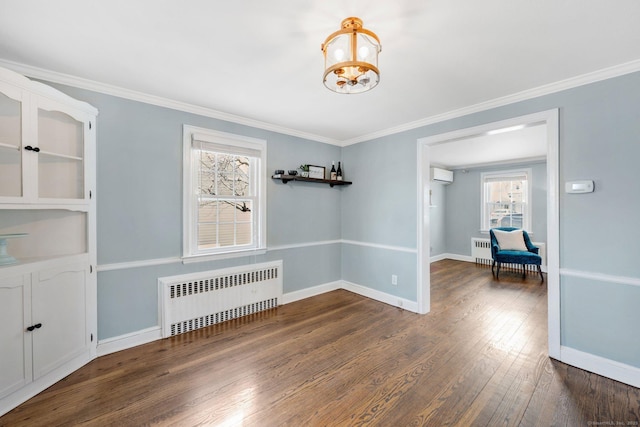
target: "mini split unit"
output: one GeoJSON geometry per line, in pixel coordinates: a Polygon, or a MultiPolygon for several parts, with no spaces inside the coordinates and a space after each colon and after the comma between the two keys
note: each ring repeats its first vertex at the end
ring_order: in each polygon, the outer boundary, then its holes
{"type": "Polygon", "coordinates": [[[431,180],[446,183],[448,184],[453,182],[453,171],[451,171],[433,167],[435,168],[431,168],[431,180]]]}

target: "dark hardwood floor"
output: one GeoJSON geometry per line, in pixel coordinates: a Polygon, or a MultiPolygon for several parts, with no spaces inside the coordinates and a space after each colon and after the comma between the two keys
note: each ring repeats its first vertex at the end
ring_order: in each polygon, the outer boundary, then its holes
{"type": "Polygon", "coordinates": [[[444,426],[542,426],[637,425],[640,418],[640,390],[554,361],[547,357],[547,319],[546,283],[541,286],[536,273],[529,273],[524,281],[519,273],[503,271],[499,283],[492,278],[490,267],[447,260],[432,264],[432,303],[430,315],[418,315],[344,291],[337,291],[289,304],[266,312],[101,357],[0,418],[1,426],[113,425],[118,426],[164,425],[267,426],[444,426]]]}

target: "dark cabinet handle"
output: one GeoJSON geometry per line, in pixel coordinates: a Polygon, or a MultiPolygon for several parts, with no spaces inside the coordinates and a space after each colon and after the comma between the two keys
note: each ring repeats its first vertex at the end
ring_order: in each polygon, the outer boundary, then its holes
{"type": "Polygon", "coordinates": [[[36,329],[38,329],[42,327],[42,325],[41,323],[37,323],[37,324],[27,327],[27,331],[31,332],[36,329]]]}
{"type": "Polygon", "coordinates": [[[27,146],[25,146],[24,149],[28,151],[40,152],[40,151],[39,147],[33,147],[29,145],[27,146]]]}

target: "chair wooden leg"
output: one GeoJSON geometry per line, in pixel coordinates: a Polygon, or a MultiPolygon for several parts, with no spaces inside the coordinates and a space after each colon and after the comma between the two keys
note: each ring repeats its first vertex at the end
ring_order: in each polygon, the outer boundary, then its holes
{"type": "Polygon", "coordinates": [[[497,268],[496,279],[499,279],[499,275],[501,264],[500,262],[497,262],[497,268]]]}
{"type": "Polygon", "coordinates": [[[523,274],[523,279],[527,278],[526,277],[526,270],[525,266],[526,268],[525,264],[522,264],[523,274]]]}
{"type": "Polygon", "coordinates": [[[544,281],[544,277],[543,274],[541,270],[541,266],[539,264],[537,267],[539,274],[541,278],[541,285],[544,281]]]}
{"type": "Polygon", "coordinates": [[[492,265],[492,275],[495,275],[494,269],[496,262],[497,261],[493,260],[492,265]]]}

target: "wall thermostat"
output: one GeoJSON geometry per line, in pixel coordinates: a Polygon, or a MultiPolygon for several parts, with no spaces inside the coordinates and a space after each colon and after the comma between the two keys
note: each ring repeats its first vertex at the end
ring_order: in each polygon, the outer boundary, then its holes
{"type": "Polygon", "coordinates": [[[569,181],[565,183],[565,193],[571,193],[575,194],[580,193],[590,193],[594,191],[594,182],[590,180],[582,180],[578,181],[569,181]]]}

